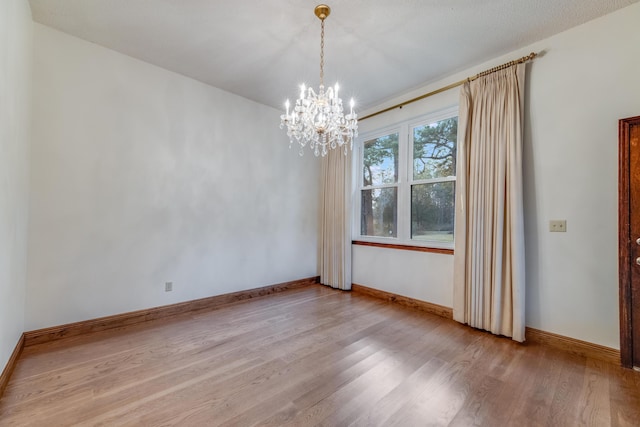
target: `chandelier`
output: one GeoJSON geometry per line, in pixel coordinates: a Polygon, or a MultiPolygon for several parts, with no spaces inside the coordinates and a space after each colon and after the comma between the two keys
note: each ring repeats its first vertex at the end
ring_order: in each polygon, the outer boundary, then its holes
{"type": "Polygon", "coordinates": [[[347,155],[347,143],[352,150],[353,138],[357,136],[357,115],[353,112],[354,102],[353,97],[350,102],[350,113],[344,116],[342,101],[338,95],[339,88],[338,84],[325,90],[324,83],[324,21],[330,14],[329,6],[322,4],[315,8],[315,14],[321,21],[320,66],[320,83],[317,95],[311,87],[307,88],[301,84],[300,96],[297,100],[291,112],[289,100],[285,103],[286,112],[281,117],[281,130],[286,125],[291,147],[295,138],[300,145],[300,155],[303,155],[303,149],[308,143],[315,156],[326,156],[329,149],[344,148],[344,154],[347,155]]]}

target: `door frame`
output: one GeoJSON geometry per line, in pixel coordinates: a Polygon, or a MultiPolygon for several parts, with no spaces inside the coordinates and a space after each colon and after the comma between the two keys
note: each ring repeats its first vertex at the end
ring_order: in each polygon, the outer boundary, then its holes
{"type": "Polygon", "coordinates": [[[631,223],[630,208],[630,126],[640,126],[640,116],[637,116],[619,120],[619,147],[618,186],[619,200],[618,204],[619,212],[618,224],[619,230],[619,298],[620,320],[620,352],[622,367],[633,368],[633,335],[632,312],[632,294],[630,248],[632,238],[630,228],[631,223]]]}

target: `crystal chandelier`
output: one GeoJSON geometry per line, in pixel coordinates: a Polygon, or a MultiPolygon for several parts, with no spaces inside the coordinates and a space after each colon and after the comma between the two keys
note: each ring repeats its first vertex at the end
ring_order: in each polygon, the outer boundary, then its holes
{"type": "Polygon", "coordinates": [[[303,149],[308,143],[315,156],[327,156],[328,150],[344,146],[344,154],[347,155],[347,144],[352,148],[353,138],[357,136],[357,115],[353,112],[354,102],[352,97],[350,104],[350,113],[344,116],[342,102],[338,95],[339,88],[338,84],[325,90],[324,83],[324,21],[330,14],[329,6],[322,4],[315,8],[315,14],[321,21],[320,68],[320,82],[318,94],[311,88],[306,88],[303,83],[299,96],[291,113],[289,100],[285,102],[286,112],[281,117],[281,130],[286,125],[291,147],[295,138],[300,145],[300,155],[303,155],[303,149]]]}

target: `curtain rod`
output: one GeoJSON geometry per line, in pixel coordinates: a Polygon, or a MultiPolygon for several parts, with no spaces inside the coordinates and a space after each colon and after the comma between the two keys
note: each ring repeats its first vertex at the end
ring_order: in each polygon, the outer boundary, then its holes
{"type": "Polygon", "coordinates": [[[533,52],[528,55],[479,73],[473,76],[457,82],[453,83],[430,92],[417,97],[392,106],[360,118],[359,121],[361,121],[392,110],[397,108],[401,108],[406,105],[423,99],[448,90],[461,85],[467,82],[470,82],[486,75],[505,69],[514,65],[527,62],[532,60],[539,54],[533,52]]]}

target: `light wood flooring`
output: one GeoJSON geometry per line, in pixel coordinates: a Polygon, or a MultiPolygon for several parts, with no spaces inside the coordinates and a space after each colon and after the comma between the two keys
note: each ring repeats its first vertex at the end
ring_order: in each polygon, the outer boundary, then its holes
{"type": "Polygon", "coordinates": [[[640,373],[607,363],[568,354],[537,345],[522,345],[459,325],[452,321],[362,295],[332,290],[317,284],[207,311],[26,347],[0,403],[0,426],[211,426],[282,425],[373,426],[474,426],[640,426],[640,373]]]}

